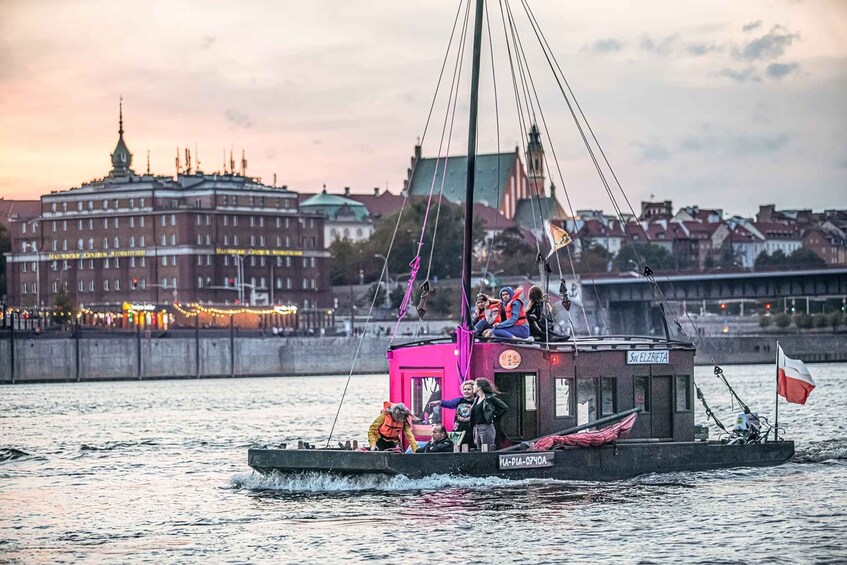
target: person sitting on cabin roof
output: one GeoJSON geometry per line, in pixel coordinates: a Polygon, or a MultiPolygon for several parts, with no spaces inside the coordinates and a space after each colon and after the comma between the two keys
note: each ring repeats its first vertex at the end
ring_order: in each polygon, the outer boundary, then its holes
{"type": "Polygon", "coordinates": [[[454,445],[452,440],[447,435],[445,427],[439,423],[432,426],[432,432],[431,440],[425,446],[415,450],[415,453],[436,453],[453,452],[454,445]]]}
{"type": "Polygon", "coordinates": [[[499,307],[500,301],[492,298],[483,293],[479,293],[476,298],[474,311],[471,316],[471,322],[477,335],[482,335],[484,331],[491,329],[494,324],[501,321],[499,307]]]}
{"type": "Polygon", "coordinates": [[[530,333],[534,340],[540,342],[554,342],[567,341],[569,336],[559,334],[556,330],[552,309],[540,287],[533,285],[529,290],[529,302],[526,312],[530,333]]]}
{"type": "Polygon", "coordinates": [[[464,444],[468,445],[468,449],[474,446],[473,431],[470,425],[470,412],[475,399],[474,386],[474,380],[467,380],[462,383],[461,388],[462,396],[453,399],[436,401],[442,407],[456,410],[454,424],[454,432],[464,432],[459,446],[464,444]]]}
{"type": "Polygon", "coordinates": [[[413,452],[417,450],[417,443],[413,434],[411,424],[413,416],[410,410],[402,403],[393,404],[384,401],[383,409],[380,414],[369,427],[368,435],[370,450],[375,451],[393,450],[401,448],[401,434],[404,435],[413,452]]]}
{"type": "Polygon", "coordinates": [[[524,303],[521,297],[522,290],[520,287],[516,290],[511,287],[506,286],[501,289],[500,294],[501,302],[499,307],[501,321],[494,324],[492,332],[494,337],[511,339],[516,337],[524,339],[528,338],[530,334],[524,303]]]}

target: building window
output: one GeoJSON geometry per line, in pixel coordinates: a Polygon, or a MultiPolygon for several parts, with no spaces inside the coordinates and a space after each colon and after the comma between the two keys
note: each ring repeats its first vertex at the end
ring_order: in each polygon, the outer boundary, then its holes
{"type": "Polygon", "coordinates": [[[80,239],[82,238],[78,239],[78,250],[83,250],[84,248],[84,243],[82,239],[80,239]]]}
{"type": "Polygon", "coordinates": [[[198,288],[202,288],[204,285],[204,280],[202,276],[198,276],[197,279],[197,286],[198,288]]]}
{"type": "Polygon", "coordinates": [[[260,246],[263,247],[265,246],[265,238],[262,234],[262,236],[260,236],[260,246]]]}
{"type": "Polygon", "coordinates": [[[67,251],[68,247],[67,244],[67,240],[63,240],[63,251],[67,251]]]}
{"type": "Polygon", "coordinates": [[[109,269],[110,267],[110,260],[108,257],[103,259],[103,268],[105,269],[109,269]]]}
{"type": "Polygon", "coordinates": [[[120,238],[116,237],[113,240],[113,244],[115,249],[119,248],[120,246],[119,239],[120,238]]]}
{"type": "Polygon", "coordinates": [[[167,225],[167,219],[165,215],[163,214],[161,217],[161,226],[163,226],[163,227],[167,225]]]}
{"type": "Polygon", "coordinates": [[[197,257],[197,265],[200,266],[202,265],[202,257],[203,256],[199,255],[197,257]]]}
{"type": "Polygon", "coordinates": [[[170,217],[171,226],[175,226],[176,225],[175,214],[171,214],[170,217]]]}
{"type": "Polygon", "coordinates": [[[260,265],[261,267],[265,267],[266,265],[265,257],[263,256],[261,256],[260,259],[260,265]]]}
{"type": "Polygon", "coordinates": [[[250,259],[250,265],[251,267],[255,267],[256,265],[255,256],[251,256],[250,259]]]}
{"type": "Polygon", "coordinates": [[[52,251],[57,251],[58,243],[58,241],[56,240],[52,240],[52,251]]]}
{"type": "Polygon", "coordinates": [[[205,240],[206,238],[206,245],[211,245],[211,235],[209,234],[207,234],[205,240]]]}
{"type": "Polygon", "coordinates": [[[103,287],[104,291],[109,291],[109,282],[108,280],[104,280],[103,283],[103,287]]]}
{"type": "MultiPolygon", "coordinates": [[[[254,227],[255,222],[255,218],[252,216],[250,216],[250,227],[254,227]]],[[[251,198],[252,200],[252,197],[251,198]]]]}
{"type": "Polygon", "coordinates": [[[162,267],[163,266],[167,266],[167,256],[165,255],[164,254],[161,258],[162,267]]]}
{"type": "Polygon", "coordinates": [[[279,277],[277,277],[275,281],[275,288],[278,289],[282,289],[282,279],[279,277]]]}
{"type": "Polygon", "coordinates": [[[207,226],[211,225],[211,216],[208,214],[206,214],[205,217],[205,222],[207,226]]]}
{"type": "Polygon", "coordinates": [[[238,235],[234,235],[233,238],[233,244],[237,246],[239,244],[239,240],[238,235]]]}
{"type": "Polygon", "coordinates": [[[164,234],[162,234],[161,237],[161,244],[162,246],[166,246],[167,244],[167,236],[164,234]]]}
{"type": "Polygon", "coordinates": [[[105,210],[109,209],[109,204],[108,200],[104,200],[102,203],[103,209],[105,210]]]}
{"type": "Polygon", "coordinates": [[[168,281],[167,277],[162,278],[162,282],[161,286],[163,289],[167,289],[168,287],[168,281]]]}
{"type": "Polygon", "coordinates": [[[255,237],[256,236],[252,235],[250,237],[250,245],[251,247],[255,247],[255,237]]]}
{"type": "Polygon", "coordinates": [[[224,246],[229,245],[229,239],[228,235],[225,234],[223,239],[224,241],[224,246]]]}
{"type": "Polygon", "coordinates": [[[617,402],[616,393],[616,378],[600,378],[601,390],[601,415],[611,415],[616,413],[617,402]]]}
{"type": "Polygon", "coordinates": [[[145,227],[145,220],[144,216],[141,216],[139,219],[139,224],[141,228],[145,227]]]}
{"type": "Polygon", "coordinates": [[[291,289],[292,287],[292,281],[290,277],[287,277],[286,280],[286,289],[291,289]]]}
{"type": "Polygon", "coordinates": [[[207,266],[211,266],[212,255],[206,255],[206,264],[207,266]]]}
{"type": "Polygon", "coordinates": [[[109,227],[109,223],[108,218],[104,218],[103,221],[103,227],[104,229],[108,229],[109,227]]]}
{"type": "MultiPolygon", "coordinates": [[[[197,214],[196,217],[196,225],[200,226],[201,224],[202,226],[202,216],[201,214],[197,214]]],[[[201,206],[200,205],[200,202],[198,198],[197,203],[197,207],[201,206]]]]}
{"type": "Polygon", "coordinates": [[[119,279],[115,279],[114,284],[114,290],[116,291],[120,291],[120,281],[119,279]]]}
{"type": "Polygon", "coordinates": [[[175,290],[177,287],[177,281],[176,277],[172,277],[171,282],[172,280],[172,286],[175,290]]]}
{"type": "Polygon", "coordinates": [[[224,215],[223,218],[223,223],[225,227],[228,226],[229,222],[228,216],[226,215],[224,215]]]}
{"type": "Polygon", "coordinates": [[[276,220],[276,227],[279,228],[281,227],[281,218],[277,217],[276,220]]]}
{"type": "Polygon", "coordinates": [[[114,220],[114,227],[115,229],[119,229],[119,217],[115,217],[114,220]]]}
{"type": "Polygon", "coordinates": [[[58,282],[56,281],[55,280],[52,284],[52,291],[54,294],[58,292],[58,282]]]}
{"type": "MultiPolygon", "coordinates": [[[[114,260],[114,267],[116,268],[120,268],[119,257],[115,257],[114,260]]],[[[92,264],[92,269],[93,267],[93,260],[91,260],[92,264]]]]}
{"type": "Polygon", "coordinates": [[[577,379],[577,423],[581,424],[594,421],[598,419],[598,400],[597,379],[591,378],[585,379],[577,379]]]}
{"type": "Polygon", "coordinates": [[[136,247],[135,246],[135,238],[134,236],[130,236],[129,241],[129,246],[132,248],[136,247]]]}
{"type": "Polygon", "coordinates": [[[93,218],[90,218],[88,224],[88,229],[91,231],[93,231],[93,218]]]}
{"type": "Polygon", "coordinates": [[[88,246],[89,250],[93,250],[94,248],[94,240],[93,238],[89,238],[88,242],[88,246]]]}
{"type": "Polygon", "coordinates": [[[95,289],[95,284],[94,280],[90,280],[92,281],[89,281],[89,291],[93,292],[95,289]]]}
{"type": "Polygon", "coordinates": [[[302,285],[303,289],[308,289],[309,287],[309,283],[308,279],[304,278],[303,280],[303,284],[302,285]]]}
{"type": "Polygon", "coordinates": [[[135,219],[134,217],[130,217],[129,220],[129,224],[131,228],[134,228],[135,226],[135,219]]]}
{"type": "Polygon", "coordinates": [[[234,215],[233,218],[233,226],[236,227],[238,226],[238,217],[234,215]]]}
{"type": "Polygon", "coordinates": [[[134,257],[130,257],[129,262],[129,266],[133,268],[136,266],[136,258],[134,257]]]}
{"type": "Polygon", "coordinates": [[[22,294],[27,294],[27,283],[22,283],[21,288],[22,294]]]}
{"type": "Polygon", "coordinates": [[[264,221],[264,217],[260,217],[259,220],[259,225],[260,227],[264,227],[265,223],[264,221]]]}

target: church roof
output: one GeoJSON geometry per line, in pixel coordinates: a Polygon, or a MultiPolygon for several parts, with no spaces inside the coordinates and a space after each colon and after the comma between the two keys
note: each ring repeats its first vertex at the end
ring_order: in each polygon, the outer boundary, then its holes
{"type": "MultiPolygon", "coordinates": [[[[467,156],[452,156],[448,158],[422,158],[418,161],[408,188],[410,196],[427,196],[434,185],[433,193],[438,194],[441,190],[443,179],[443,196],[454,203],[464,203],[467,180],[467,156]],[[433,185],[433,176],[437,177],[433,185]]],[[[477,155],[475,162],[475,182],[474,201],[493,207],[498,208],[508,186],[508,182],[518,158],[517,150],[508,153],[477,155]]]]}
{"type": "Polygon", "coordinates": [[[306,211],[315,211],[323,214],[329,219],[334,220],[339,218],[352,216],[359,221],[364,221],[369,219],[370,215],[365,205],[354,200],[337,195],[330,194],[323,192],[314,195],[304,200],[300,203],[300,209],[306,211]]]}

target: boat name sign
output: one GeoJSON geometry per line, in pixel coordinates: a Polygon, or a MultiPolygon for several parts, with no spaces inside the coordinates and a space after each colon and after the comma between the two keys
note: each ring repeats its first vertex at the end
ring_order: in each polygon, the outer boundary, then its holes
{"type": "Polygon", "coordinates": [[[627,365],[650,364],[669,364],[669,350],[641,350],[639,351],[627,351],[627,365]]]}
{"type": "Polygon", "coordinates": [[[516,469],[539,468],[549,467],[553,466],[554,452],[539,452],[534,453],[499,455],[499,469],[516,469]]]}

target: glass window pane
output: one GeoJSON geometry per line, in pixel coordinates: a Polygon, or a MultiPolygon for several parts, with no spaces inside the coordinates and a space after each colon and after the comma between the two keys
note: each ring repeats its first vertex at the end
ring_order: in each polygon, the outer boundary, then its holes
{"type": "Polygon", "coordinates": [[[412,412],[418,419],[418,423],[423,424],[442,423],[441,407],[438,405],[430,407],[429,403],[442,400],[440,377],[413,377],[411,380],[411,406],[409,407],[412,412]]]}
{"type": "Polygon", "coordinates": [[[635,406],[642,408],[644,412],[650,412],[649,378],[646,376],[635,377],[635,406]]]}
{"type": "Polygon", "coordinates": [[[563,417],[572,416],[571,406],[572,388],[572,379],[560,378],[555,380],[555,417],[563,417]]]}
{"type": "Polygon", "coordinates": [[[676,411],[686,411],[690,410],[689,377],[690,376],[676,376],[676,411]]]}
{"type": "Polygon", "coordinates": [[[580,424],[590,422],[598,419],[597,384],[595,379],[577,379],[577,422],[580,424]]]}
{"type": "Polygon", "coordinates": [[[610,415],[616,413],[616,379],[612,378],[601,378],[601,385],[602,415],[610,415]]]}
{"type": "Polygon", "coordinates": [[[524,375],[525,395],[525,410],[529,411],[532,410],[537,410],[536,385],[536,375],[531,373],[524,375]]]}

